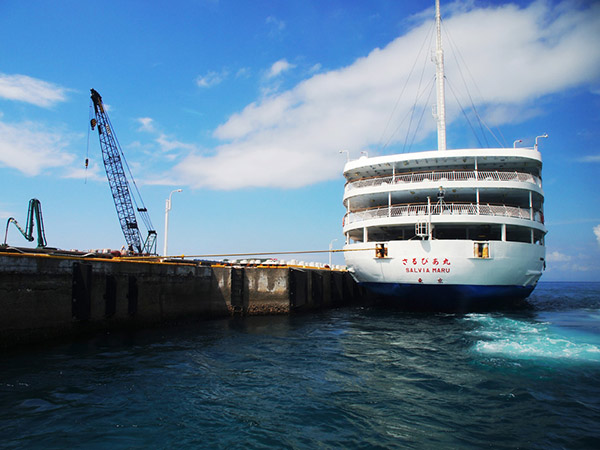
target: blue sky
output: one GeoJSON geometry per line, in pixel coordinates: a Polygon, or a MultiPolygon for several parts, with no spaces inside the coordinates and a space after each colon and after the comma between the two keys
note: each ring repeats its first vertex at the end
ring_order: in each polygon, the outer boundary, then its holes
{"type": "MultiPolygon", "coordinates": [[[[342,248],[343,149],[356,159],[363,150],[374,156],[405,150],[406,122],[401,118],[414,102],[420,75],[427,85],[434,70],[430,57],[433,6],[424,1],[229,1],[221,0],[93,2],[2,0],[0,10],[0,221],[12,216],[24,223],[29,198],[41,199],[49,246],[68,249],[121,248],[123,240],[103,168],[97,134],[89,132],[90,107],[89,88],[97,89],[109,108],[109,115],[157,231],[159,252],[163,243],[165,198],[175,189],[169,227],[169,253],[192,255],[241,252],[324,250],[334,238],[334,248],[342,248]],[[86,156],[91,160],[89,170],[83,170],[86,156]]],[[[536,136],[546,133],[551,137],[540,141],[546,202],[548,269],[542,280],[600,280],[600,202],[597,195],[600,164],[600,3],[592,1],[442,1],[447,72],[448,148],[463,148],[481,145],[460,116],[458,105],[469,103],[465,83],[481,117],[505,147],[518,138],[531,147],[536,136]]],[[[426,113],[409,151],[429,150],[435,147],[434,120],[426,113]]],[[[12,228],[8,240],[11,245],[30,245],[12,228]]],[[[325,263],[327,254],[300,257],[325,263]]],[[[434,99],[421,98],[427,109],[434,99]]],[[[334,255],[334,262],[343,263],[341,254],[334,255]]]]}

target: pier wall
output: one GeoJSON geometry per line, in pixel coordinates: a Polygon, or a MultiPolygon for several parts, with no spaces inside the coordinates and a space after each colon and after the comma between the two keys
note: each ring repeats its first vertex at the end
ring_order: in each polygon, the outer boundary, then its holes
{"type": "Polygon", "coordinates": [[[0,348],[22,343],[37,342],[48,338],[122,328],[145,327],[211,317],[224,317],[232,314],[249,315],[284,314],[345,305],[360,301],[360,290],[348,272],[280,266],[270,267],[214,266],[192,262],[138,262],[115,258],[88,258],[42,254],[23,254],[0,252],[0,348]]]}

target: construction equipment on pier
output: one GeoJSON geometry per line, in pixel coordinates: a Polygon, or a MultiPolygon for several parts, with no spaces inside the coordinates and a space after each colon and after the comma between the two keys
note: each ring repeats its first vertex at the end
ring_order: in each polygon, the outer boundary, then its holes
{"type": "Polygon", "coordinates": [[[7,222],[4,242],[3,246],[7,246],[7,237],[10,224],[13,223],[24,237],[30,242],[34,240],[33,234],[34,218],[35,215],[35,222],[37,230],[37,248],[45,248],[47,244],[45,236],[44,229],[41,206],[41,203],[37,198],[30,199],[25,230],[20,226],[16,219],[10,217],[7,222]]]}
{"type": "Polygon", "coordinates": [[[91,88],[91,98],[94,106],[95,118],[90,119],[92,131],[97,126],[100,144],[102,152],[104,165],[121,227],[130,251],[140,254],[156,254],[156,242],[157,234],[153,227],[148,213],[116,137],[100,95],[97,91],[91,88]],[[139,229],[134,208],[134,202],[139,215],[147,230],[147,237],[142,241],[142,234],[139,229]],[[123,161],[128,170],[134,191],[132,191],[124,170],[123,161]],[[132,197],[132,193],[137,195],[132,197]]]}

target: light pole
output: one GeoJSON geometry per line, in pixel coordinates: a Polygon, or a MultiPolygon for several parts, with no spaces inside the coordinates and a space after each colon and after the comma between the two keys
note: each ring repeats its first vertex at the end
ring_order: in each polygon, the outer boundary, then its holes
{"type": "Polygon", "coordinates": [[[173,193],[178,192],[182,192],[182,189],[178,189],[171,191],[169,197],[166,201],[165,216],[165,232],[164,241],[163,256],[167,257],[168,239],[168,226],[169,212],[171,209],[171,198],[173,193]]]}
{"type": "Polygon", "coordinates": [[[332,255],[333,243],[339,239],[334,239],[330,242],[329,247],[329,265],[330,269],[332,265],[332,255]]]}
{"type": "Polygon", "coordinates": [[[538,148],[538,139],[541,138],[548,138],[548,134],[546,132],[544,135],[538,136],[536,137],[535,142],[535,150],[539,149],[538,148]]]}

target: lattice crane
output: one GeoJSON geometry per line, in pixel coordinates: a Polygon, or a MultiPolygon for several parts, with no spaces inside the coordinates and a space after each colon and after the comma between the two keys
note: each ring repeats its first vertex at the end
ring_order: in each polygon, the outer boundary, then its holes
{"type": "Polygon", "coordinates": [[[156,240],[157,234],[152,225],[149,215],[130,171],[103,104],[102,98],[97,91],[91,88],[91,98],[94,106],[95,118],[91,118],[91,126],[92,130],[97,126],[104,165],[120,224],[127,244],[130,250],[140,254],[156,254],[156,240]],[[135,208],[147,230],[147,235],[144,241],[136,219],[135,208]],[[135,191],[130,190],[130,184],[124,170],[123,161],[127,168],[135,191]],[[137,195],[132,197],[132,193],[137,195]]]}

